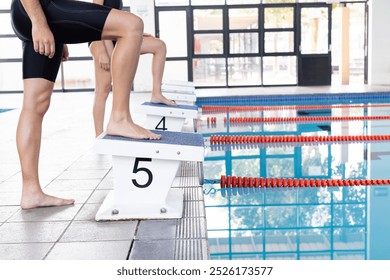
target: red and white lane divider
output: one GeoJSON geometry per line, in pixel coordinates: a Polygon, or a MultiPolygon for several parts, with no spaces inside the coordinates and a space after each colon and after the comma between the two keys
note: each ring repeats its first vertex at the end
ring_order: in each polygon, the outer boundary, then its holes
{"type": "Polygon", "coordinates": [[[262,143],[271,143],[308,142],[314,142],[318,143],[323,142],[362,142],[385,141],[390,141],[390,135],[368,135],[344,136],[328,135],[322,136],[314,135],[316,136],[298,135],[274,136],[251,135],[210,135],[210,145],[231,144],[239,144],[262,143]]]}
{"type": "Polygon", "coordinates": [[[202,114],[214,114],[231,112],[250,112],[261,111],[284,110],[312,110],[327,109],[360,108],[371,108],[386,107],[390,107],[390,104],[355,104],[353,105],[300,105],[294,106],[296,105],[288,106],[224,106],[206,105],[202,106],[202,114]]]}
{"type": "Polygon", "coordinates": [[[379,180],[371,179],[319,179],[277,178],[267,178],[259,177],[261,178],[253,177],[225,176],[221,176],[220,185],[222,189],[231,188],[299,188],[322,187],[346,187],[363,186],[367,186],[390,185],[390,180],[388,179],[379,180]]]}

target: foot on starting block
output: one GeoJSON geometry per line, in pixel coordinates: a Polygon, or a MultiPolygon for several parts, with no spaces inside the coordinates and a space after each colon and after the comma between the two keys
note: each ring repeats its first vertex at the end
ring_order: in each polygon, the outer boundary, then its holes
{"type": "Polygon", "coordinates": [[[162,95],[171,100],[173,100],[177,103],[175,104],[187,105],[191,105],[195,104],[197,98],[196,97],[195,93],[180,92],[168,91],[162,91],[162,95]]]}
{"type": "Polygon", "coordinates": [[[195,87],[194,87],[193,83],[187,82],[174,82],[174,84],[168,83],[170,84],[163,84],[162,87],[162,94],[167,98],[173,100],[175,100],[177,104],[189,105],[193,105],[196,101],[195,87]]]}
{"type": "Polygon", "coordinates": [[[161,131],[174,131],[181,132],[186,119],[192,119],[196,120],[198,117],[198,110],[197,106],[191,105],[182,105],[170,106],[162,104],[157,104],[148,102],[144,102],[139,109],[141,111],[147,115],[146,122],[143,126],[148,129],[156,130],[161,131]]]}
{"type": "Polygon", "coordinates": [[[180,218],[183,212],[183,191],[179,188],[171,188],[181,161],[190,161],[203,162],[204,156],[204,143],[203,138],[200,134],[163,131],[153,131],[162,135],[161,140],[139,140],[102,134],[96,140],[94,147],[95,152],[99,154],[112,154],[113,164],[114,190],[110,191],[97,213],[95,218],[97,221],[106,220],[149,219],[157,219],[180,218]]]}

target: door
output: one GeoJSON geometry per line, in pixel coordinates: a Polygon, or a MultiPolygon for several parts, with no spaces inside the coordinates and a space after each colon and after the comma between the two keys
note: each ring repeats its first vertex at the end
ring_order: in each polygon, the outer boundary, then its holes
{"type": "Polygon", "coordinates": [[[298,85],[301,86],[324,85],[331,85],[331,5],[320,4],[318,5],[303,5],[299,7],[298,15],[299,25],[299,43],[298,66],[298,85]]]}

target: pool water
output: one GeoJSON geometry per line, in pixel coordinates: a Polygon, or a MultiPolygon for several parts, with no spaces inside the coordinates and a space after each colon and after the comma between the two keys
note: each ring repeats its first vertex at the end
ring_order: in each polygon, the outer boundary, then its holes
{"type": "Polygon", "coordinates": [[[231,100],[217,99],[201,101],[199,105],[203,107],[198,130],[205,138],[206,150],[204,166],[206,215],[211,259],[312,259],[316,260],[345,259],[361,260],[366,259],[390,259],[390,239],[386,237],[390,231],[390,196],[389,185],[371,185],[316,187],[282,187],[270,184],[268,188],[256,187],[220,188],[221,176],[237,176],[251,178],[279,178],[292,179],[335,180],[339,179],[348,180],[390,179],[390,140],[378,140],[377,136],[390,134],[390,99],[376,97],[370,101],[368,97],[346,95],[345,99],[331,100],[326,97],[313,97],[296,100],[292,97],[287,100],[241,100],[234,105],[231,100]],[[313,136],[309,142],[271,142],[231,144],[210,142],[211,135],[258,136],[290,136],[295,140],[302,136],[313,136]],[[358,141],[350,141],[350,136],[374,136],[358,141]],[[322,141],[328,136],[340,136],[341,141],[322,141]],[[230,106],[229,110],[215,106],[230,106]]]}
{"type": "Polygon", "coordinates": [[[13,109],[4,109],[0,108],[0,113],[3,113],[11,110],[13,109]]]}

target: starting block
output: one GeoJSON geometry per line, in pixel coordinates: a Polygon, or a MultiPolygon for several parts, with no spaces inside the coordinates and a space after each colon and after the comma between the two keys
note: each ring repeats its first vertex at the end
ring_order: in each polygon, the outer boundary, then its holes
{"type": "Polygon", "coordinates": [[[195,93],[180,92],[170,91],[163,91],[162,94],[167,98],[171,100],[174,100],[178,105],[182,104],[183,105],[192,105],[195,103],[197,99],[195,93]]]}
{"type": "Polygon", "coordinates": [[[141,105],[140,110],[147,115],[146,122],[144,125],[145,128],[154,130],[163,131],[181,131],[184,123],[186,119],[192,119],[196,120],[198,117],[198,110],[197,106],[193,105],[183,105],[169,106],[161,104],[157,104],[148,102],[145,102],[141,105]]]}
{"type": "Polygon", "coordinates": [[[180,218],[183,212],[183,191],[179,188],[171,188],[181,161],[191,161],[204,162],[204,143],[203,138],[200,134],[163,131],[154,131],[162,135],[162,140],[139,140],[102,134],[96,140],[94,147],[95,152],[99,154],[112,154],[113,164],[114,190],[110,191],[94,218],[98,221],[107,220],[148,219],[157,219],[180,218]]]}
{"type": "Polygon", "coordinates": [[[181,86],[194,87],[194,82],[190,81],[178,80],[170,80],[167,82],[163,84],[172,85],[177,85],[181,86]]]}
{"type": "Polygon", "coordinates": [[[162,84],[162,91],[169,91],[183,93],[193,93],[195,92],[195,88],[193,84],[189,84],[188,82],[175,82],[171,83],[166,83],[162,84]]]}
{"type": "Polygon", "coordinates": [[[193,83],[187,82],[173,82],[175,83],[163,84],[162,87],[162,94],[167,98],[173,100],[175,100],[177,104],[189,104],[193,105],[196,101],[195,87],[194,87],[193,83]]]}

